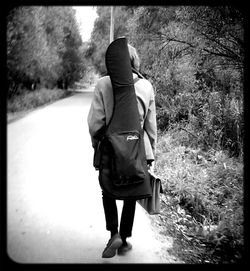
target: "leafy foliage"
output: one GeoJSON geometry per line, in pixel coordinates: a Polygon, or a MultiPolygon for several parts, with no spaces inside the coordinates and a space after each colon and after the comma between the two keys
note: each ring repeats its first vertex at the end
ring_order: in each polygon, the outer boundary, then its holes
{"type": "MultiPolygon", "coordinates": [[[[153,83],[156,95],[157,123],[159,131],[163,136],[159,139],[156,165],[157,173],[161,176],[164,183],[165,192],[162,198],[167,195],[168,208],[172,209],[176,207],[175,212],[170,214],[168,209],[164,209],[164,216],[171,216],[167,218],[161,217],[165,224],[167,229],[175,229],[180,235],[181,239],[193,244],[201,249],[195,253],[191,251],[188,257],[192,258],[192,252],[199,260],[201,255],[210,262],[236,262],[242,257],[243,243],[243,169],[242,164],[244,124],[243,115],[244,34],[244,20],[243,11],[236,6],[131,6],[128,11],[125,7],[119,7],[119,12],[115,18],[115,28],[119,29],[120,17],[125,25],[123,32],[130,42],[138,51],[141,61],[141,73],[153,83]],[[169,220],[173,221],[173,227],[167,227],[169,220]],[[173,219],[171,215],[178,216],[177,220],[173,219]],[[182,212],[186,214],[180,216],[182,212]]],[[[109,42],[109,26],[110,20],[109,7],[101,7],[99,11],[99,17],[92,34],[92,57],[98,71],[104,73],[104,54],[109,42]]]]}
{"type": "Polygon", "coordinates": [[[183,122],[183,129],[187,125],[190,129],[189,142],[199,141],[205,148],[210,147],[218,149],[226,149],[233,155],[242,155],[243,135],[243,83],[244,41],[243,14],[241,10],[230,6],[222,7],[191,6],[155,7],[138,7],[129,22],[129,34],[134,45],[139,51],[142,62],[142,73],[151,80],[156,90],[156,99],[158,127],[162,130],[166,130],[174,123],[183,122]]]}
{"type": "MultiPolygon", "coordinates": [[[[88,50],[88,54],[92,61],[97,73],[102,74],[106,74],[105,57],[105,53],[109,44],[110,34],[110,6],[97,6],[97,13],[99,17],[95,20],[94,28],[91,35],[91,42],[90,46],[88,50]]],[[[129,18],[133,13],[133,7],[121,6],[116,6],[114,9],[114,18],[115,22],[114,33],[114,39],[123,36],[127,37],[129,40],[127,26],[128,28],[127,22],[129,18]]]]}
{"type": "Polygon", "coordinates": [[[20,115],[22,112],[25,113],[30,110],[34,109],[40,106],[53,102],[70,95],[70,93],[65,90],[63,91],[59,89],[48,89],[42,88],[39,90],[32,91],[24,90],[17,96],[12,96],[8,101],[7,111],[8,113],[8,118],[11,118],[13,113],[15,115],[20,115]]]}
{"type": "Polygon", "coordinates": [[[61,82],[61,86],[67,87],[80,78],[84,70],[84,66],[80,56],[79,48],[81,44],[81,40],[78,27],[74,15],[74,10],[70,7],[36,6],[20,6],[9,11],[7,18],[7,77],[9,84],[9,95],[15,94],[20,86],[30,89],[34,89],[34,84],[53,87],[61,82]]]}
{"type": "Polygon", "coordinates": [[[181,240],[181,248],[184,242],[188,242],[192,251],[181,253],[187,262],[198,263],[205,260],[208,262],[219,263],[226,263],[237,262],[241,260],[244,245],[243,234],[243,224],[244,220],[243,211],[243,166],[241,160],[229,157],[225,152],[212,150],[205,152],[200,149],[182,146],[179,141],[186,137],[186,133],[181,134],[178,130],[173,129],[170,132],[161,134],[159,137],[156,160],[156,172],[161,177],[165,194],[162,195],[162,214],[161,219],[165,221],[168,230],[170,225],[175,231],[169,234],[176,236],[177,240],[181,240]]]}

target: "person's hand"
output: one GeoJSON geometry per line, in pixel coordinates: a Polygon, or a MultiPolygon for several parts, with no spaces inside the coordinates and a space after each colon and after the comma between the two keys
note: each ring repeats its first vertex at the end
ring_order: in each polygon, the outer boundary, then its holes
{"type": "Polygon", "coordinates": [[[151,164],[148,165],[148,171],[152,173],[154,172],[155,165],[155,161],[152,161],[151,164]]]}

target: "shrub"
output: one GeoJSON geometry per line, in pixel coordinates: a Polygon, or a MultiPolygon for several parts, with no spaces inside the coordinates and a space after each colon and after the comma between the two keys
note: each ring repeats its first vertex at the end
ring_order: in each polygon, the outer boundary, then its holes
{"type": "Polygon", "coordinates": [[[198,140],[200,147],[206,150],[210,148],[218,150],[223,149],[228,151],[230,155],[235,156],[242,155],[243,149],[243,131],[244,127],[243,116],[243,103],[242,99],[229,96],[217,91],[207,92],[203,90],[200,90],[196,92],[179,93],[172,99],[163,94],[157,94],[156,100],[158,128],[163,131],[167,129],[172,124],[178,123],[179,127],[184,129],[189,132],[189,140],[190,144],[197,144],[197,140],[198,140]]]}
{"type": "Polygon", "coordinates": [[[179,144],[186,141],[187,133],[175,128],[159,135],[156,159],[156,171],[163,181],[164,192],[171,195],[176,198],[179,205],[183,208],[193,217],[197,224],[206,234],[200,234],[200,230],[196,232],[196,237],[206,244],[207,248],[211,250],[212,255],[217,256],[223,261],[227,261],[236,260],[242,257],[243,244],[243,224],[244,220],[243,213],[243,165],[242,160],[230,157],[222,150],[218,151],[211,149],[207,152],[199,148],[194,148],[179,144]],[[206,231],[207,228],[212,230],[206,231]]]}
{"type": "Polygon", "coordinates": [[[57,100],[66,96],[69,95],[69,92],[59,89],[46,89],[42,89],[33,91],[23,90],[22,91],[19,95],[16,95],[12,97],[8,100],[7,107],[7,112],[13,112],[11,113],[17,112],[24,111],[36,108],[37,107],[57,100]]]}

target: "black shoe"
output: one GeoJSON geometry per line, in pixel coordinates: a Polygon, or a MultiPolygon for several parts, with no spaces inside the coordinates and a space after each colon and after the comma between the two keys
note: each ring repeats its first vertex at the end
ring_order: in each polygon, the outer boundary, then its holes
{"type": "Polygon", "coordinates": [[[107,245],[102,254],[102,258],[110,258],[115,256],[116,254],[116,250],[122,245],[122,241],[120,236],[118,233],[114,235],[109,241],[107,245]]]}
{"type": "Polygon", "coordinates": [[[127,242],[127,244],[126,245],[122,244],[118,249],[118,255],[122,255],[126,253],[127,252],[132,249],[132,247],[131,243],[127,242]]]}

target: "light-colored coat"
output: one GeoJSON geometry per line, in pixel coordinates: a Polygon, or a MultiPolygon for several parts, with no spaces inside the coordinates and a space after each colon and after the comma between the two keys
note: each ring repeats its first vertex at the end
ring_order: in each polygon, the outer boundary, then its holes
{"type": "MultiPolygon", "coordinates": [[[[141,124],[144,130],[144,140],[146,155],[147,160],[154,160],[156,145],[157,136],[156,115],[154,92],[153,88],[151,84],[148,80],[144,79],[139,79],[135,84],[135,90],[137,98],[139,112],[141,124]]],[[[112,115],[113,107],[113,93],[111,81],[109,76],[104,76],[98,80],[94,90],[94,95],[88,116],[88,120],[89,132],[91,136],[92,146],[95,148],[97,141],[95,137],[96,134],[103,126],[108,124],[110,119],[112,115]]],[[[133,77],[136,79],[137,75],[133,73],[133,77]]]]}

